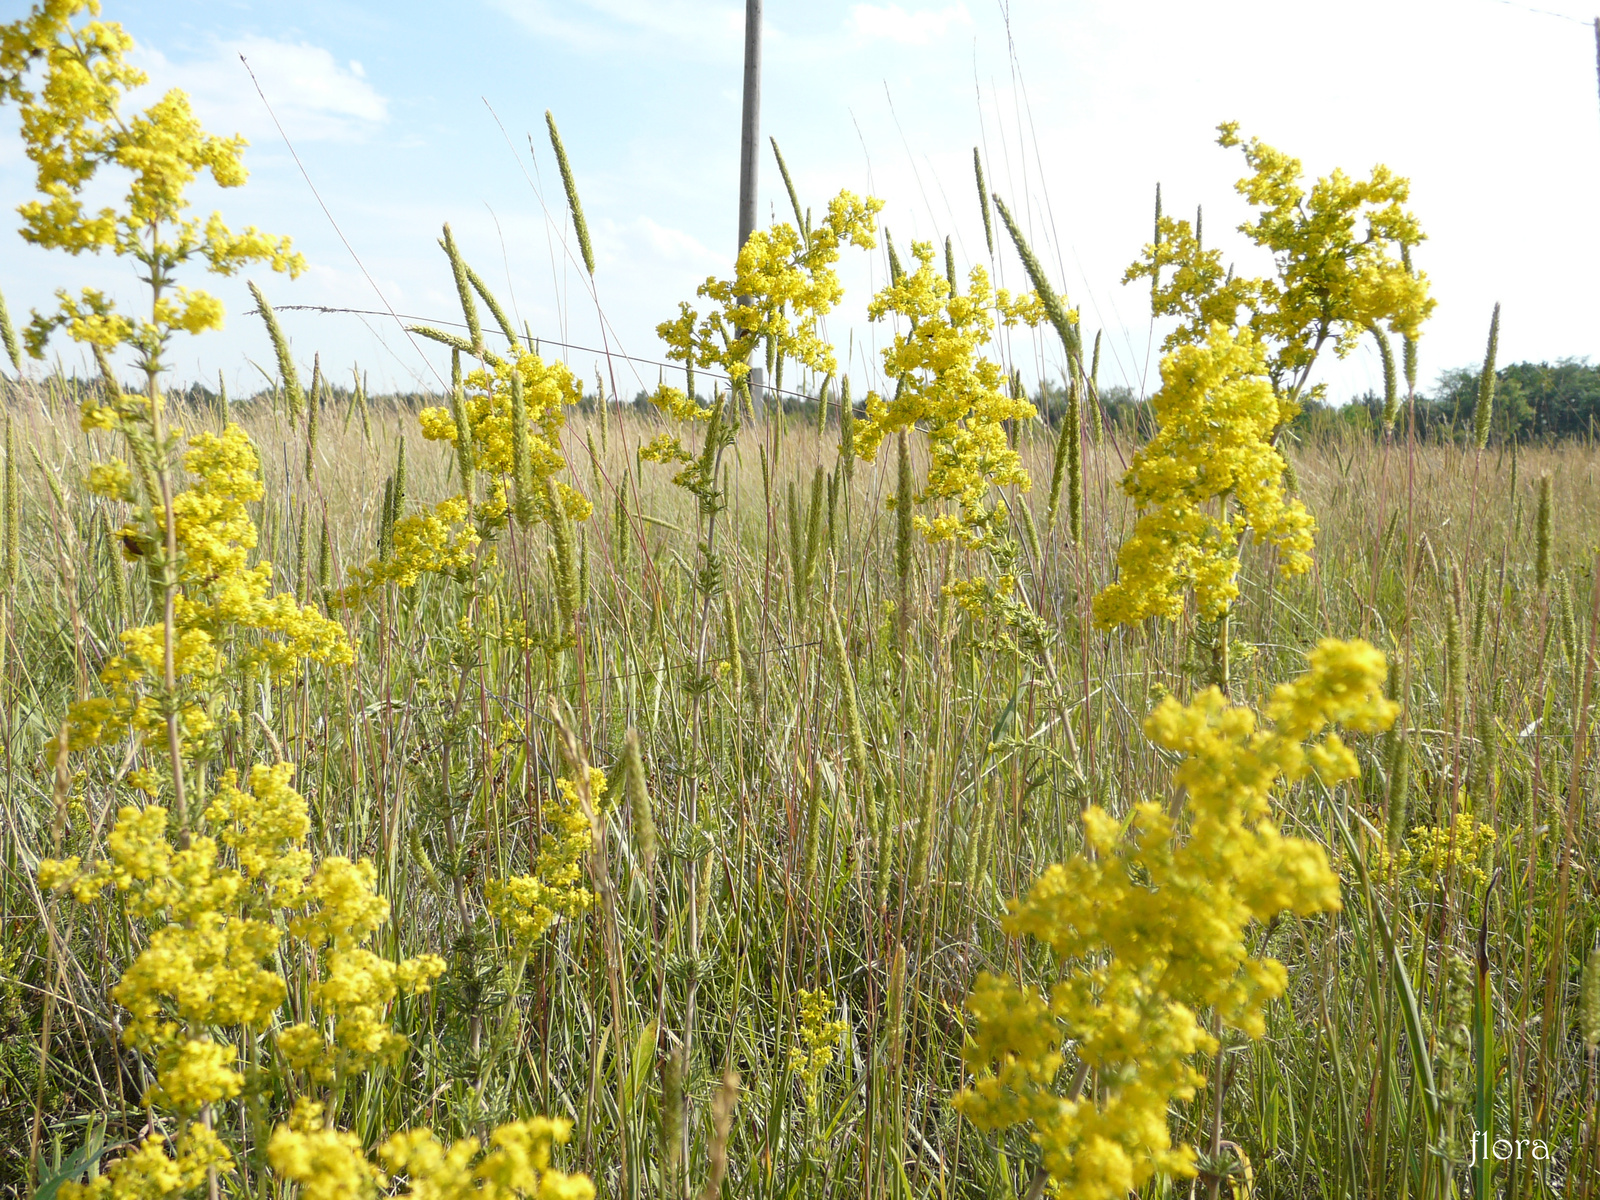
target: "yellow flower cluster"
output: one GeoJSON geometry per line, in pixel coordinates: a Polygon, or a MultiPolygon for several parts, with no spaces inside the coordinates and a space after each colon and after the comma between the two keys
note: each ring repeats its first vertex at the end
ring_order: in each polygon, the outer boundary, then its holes
{"type": "Polygon", "coordinates": [[[1412,272],[1392,250],[1415,246],[1425,238],[1419,223],[1405,208],[1410,183],[1380,164],[1366,181],[1354,179],[1337,170],[1305,189],[1301,162],[1256,139],[1241,143],[1236,122],[1219,125],[1219,145],[1241,146],[1251,174],[1237,182],[1236,189],[1259,212],[1255,220],[1239,228],[1252,242],[1270,252],[1278,268],[1273,278],[1246,278],[1224,270],[1221,249],[1203,249],[1197,230],[1187,221],[1162,217],[1157,239],[1127,271],[1124,282],[1146,276],[1154,281],[1153,305],[1156,316],[1176,315],[1181,323],[1167,336],[1165,349],[1208,341],[1213,324],[1237,325],[1243,309],[1247,327],[1270,352],[1265,369],[1276,390],[1296,392],[1323,346],[1330,342],[1342,358],[1371,327],[1383,321],[1391,332],[1414,339],[1434,306],[1425,274],[1412,272]]]}
{"type": "Polygon", "coordinates": [[[1271,792],[1278,780],[1293,783],[1314,771],[1329,786],[1358,774],[1354,756],[1333,731],[1307,746],[1333,722],[1367,733],[1390,725],[1397,707],[1383,697],[1384,658],[1366,642],[1328,640],[1311,652],[1307,673],[1275,690],[1264,711],[1273,726],[1260,729],[1253,710],[1230,706],[1214,687],[1185,707],[1168,697],[1146,720],[1145,731],[1157,747],[1184,756],[1173,772],[1174,791],[1186,798],[1182,822],[1163,803],[1143,802],[1123,821],[1092,804],[1084,811],[1085,853],[1047,870],[1005,919],[1007,932],[1043,942],[1069,971],[1048,992],[981,975],[967,1004],[975,1021],[966,1056],[976,1079],[956,1099],[957,1108],[985,1130],[1028,1125],[1059,1196],[1080,1200],[1120,1200],[1157,1174],[1193,1175],[1193,1149],[1172,1144],[1167,1117],[1170,1102],[1189,1097],[1201,1080],[1191,1056],[1217,1048],[1198,1017],[1210,1008],[1226,1026],[1260,1038],[1265,1004],[1285,990],[1287,972],[1276,960],[1251,956],[1247,927],[1286,911],[1304,915],[1339,909],[1339,883],[1319,845],[1283,835],[1273,814],[1271,792]],[[1099,1082],[1089,1093],[1060,1097],[1053,1088],[1069,1038],[1079,1061],[1099,1082]]]}
{"type": "Polygon", "coordinates": [[[1454,826],[1424,827],[1414,830],[1396,856],[1398,866],[1418,872],[1436,884],[1453,871],[1465,879],[1483,882],[1488,878],[1483,866],[1483,859],[1494,850],[1498,832],[1490,825],[1477,820],[1470,810],[1463,809],[1457,816],[1454,826]]]}
{"type": "Polygon", "coordinates": [[[798,989],[800,1024],[797,1043],[790,1047],[789,1069],[799,1076],[807,1107],[815,1110],[821,1076],[836,1058],[838,1046],[849,1027],[843,1020],[830,1019],[835,1009],[833,999],[825,988],[812,990],[798,989]]]}
{"type": "MultiPolygon", "coordinates": [[[[488,882],[487,893],[489,912],[506,927],[519,954],[527,954],[558,917],[576,918],[593,905],[594,893],[582,883],[586,858],[593,848],[593,828],[576,783],[563,777],[557,780],[559,800],[547,802],[543,812],[545,828],[533,873],[488,882]]],[[[600,768],[588,768],[586,801],[597,818],[604,811],[607,780],[600,768]]]]}
{"type": "Polygon", "coordinates": [[[916,520],[929,542],[958,537],[974,548],[984,542],[991,524],[1004,509],[990,510],[985,503],[990,488],[1014,485],[1025,491],[1032,485],[1017,453],[1009,444],[1002,422],[1032,419],[1037,411],[1025,400],[1010,396],[1003,368],[980,353],[995,327],[994,311],[1005,326],[1036,325],[1046,316],[1035,293],[1013,297],[1004,290],[992,291],[984,268],[973,266],[965,295],[954,291],[944,271],[936,267],[932,244],[918,241],[912,248],[917,267],[875,295],[867,311],[874,321],[892,315],[907,318],[908,328],[896,332],[891,345],[883,351],[884,373],[898,385],[892,400],[870,391],[866,399],[866,421],[855,433],[858,455],[871,462],[887,434],[923,424],[929,440],[930,461],[924,490],[914,498],[917,504],[955,504],[958,510],[916,520]]]}
{"type": "Polygon", "coordinates": [[[586,1175],[562,1173],[552,1167],[552,1148],[570,1139],[571,1122],[540,1117],[500,1125],[490,1134],[488,1151],[480,1156],[481,1143],[473,1136],[446,1146],[427,1128],[392,1135],[377,1151],[388,1173],[368,1161],[355,1135],[323,1127],[321,1106],[302,1099],[289,1122],[277,1128],[268,1147],[268,1160],[280,1178],[297,1183],[305,1200],[361,1200],[375,1196],[390,1183],[388,1174],[406,1177],[408,1188],[392,1194],[426,1200],[509,1200],[524,1196],[545,1200],[593,1200],[594,1186],[586,1175]]]}
{"type": "Polygon", "coordinates": [[[371,862],[332,857],[323,860],[310,880],[301,899],[312,907],[289,922],[289,932],[304,943],[308,958],[319,964],[308,994],[321,1013],[318,1021],[293,1024],[278,1034],[278,1046],[291,1066],[322,1082],[397,1061],[408,1045],[406,1038],[389,1027],[386,1010],[399,994],[425,993],[446,968],[438,955],[426,954],[393,963],[360,945],[389,920],[389,900],[375,891],[376,869],[371,862]],[[331,1025],[331,1042],[324,1032],[331,1025]]]}
{"type": "Polygon", "coordinates": [[[123,808],[106,841],[106,858],[86,869],[77,858],[40,863],[39,882],[88,903],[108,884],[123,896],[128,912],[159,924],[111,994],[129,1014],[123,1040],[153,1057],[157,1076],[144,1101],[187,1116],[239,1094],[243,1082],[234,1045],[215,1041],[211,1031],[237,1026],[247,1034],[268,1027],[288,992],[276,968],[284,924],[316,965],[308,995],[318,1019],[284,1029],[277,1040],[289,1065],[320,1081],[394,1059],[407,1043],[387,1025],[386,1009],[398,994],[424,992],[445,969],[440,957],[424,955],[394,963],[361,946],[389,917],[388,901],[373,891],[376,873],[371,864],[336,857],[323,860],[313,874],[305,840],[310,824],[305,800],[290,785],[292,766],[254,767],[244,789],[232,771],[225,774],[205,814],[238,865],[224,866],[216,838],[196,835],[180,850],[167,839],[167,811],[157,806],[123,808]],[[273,913],[295,913],[285,922],[273,913]]]}
{"type": "MultiPolygon", "coordinates": [[[[231,423],[220,436],[202,432],[191,439],[184,463],[194,482],[172,498],[177,549],[174,656],[179,689],[177,700],[186,758],[194,753],[215,723],[207,711],[208,696],[225,663],[244,672],[283,677],[303,660],[346,665],[354,657],[343,627],[311,605],[301,606],[291,593],[270,594],[274,567],[268,562],[247,565],[258,536],[246,506],[262,498],[258,458],[247,434],[231,423]]],[[[159,694],[163,681],[164,625],[151,625],[122,632],[122,653],[109,659],[98,676],[108,695],[77,701],[68,712],[73,748],[113,743],[133,732],[150,742],[166,736],[159,694]]],[[[166,518],[156,506],[148,530],[136,522],[119,531],[142,554],[164,554],[166,518]]],[[[113,427],[126,429],[137,417],[131,397],[119,397],[117,406],[92,406],[85,417],[98,427],[107,413],[113,427]]]]}
{"type": "MultiPolygon", "coordinates": [[[[273,967],[280,934],[274,922],[240,914],[242,895],[257,880],[221,864],[215,839],[195,836],[184,849],[175,849],[167,838],[168,813],[154,804],[145,808],[123,807],[106,842],[106,857],[87,869],[75,858],[40,862],[40,886],[69,891],[86,904],[107,884],[123,895],[130,913],[161,924],[112,991],[113,998],[129,1012],[124,1042],[153,1055],[157,1079],[145,1101],[187,1114],[237,1094],[242,1085],[233,1045],[218,1045],[200,1031],[222,1026],[262,1027],[285,998],[286,986],[273,967]]],[[[286,785],[275,795],[303,812],[305,802],[286,785]]]]}
{"type": "Polygon", "coordinates": [[[418,512],[395,521],[392,533],[392,549],[387,557],[376,558],[354,572],[354,581],[346,590],[346,599],[353,602],[384,584],[393,583],[403,588],[413,587],[423,574],[452,574],[466,571],[471,565],[481,538],[469,521],[469,504],[463,496],[457,495],[439,502],[429,511],[418,512]]]}
{"type": "Polygon", "coordinates": [[[56,1194],[63,1200],[155,1200],[186,1195],[206,1182],[210,1170],[214,1168],[221,1173],[231,1169],[231,1156],[226,1146],[212,1129],[198,1122],[188,1122],[175,1141],[175,1155],[169,1156],[161,1136],[152,1134],[130,1152],[110,1164],[104,1173],[85,1183],[64,1182],[56,1194]]]}
{"type": "MultiPolygon", "coordinates": [[[[564,406],[581,400],[582,386],[566,365],[528,352],[508,362],[497,358],[465,374],[464,413],[470,428],[474,467],[505,487],[515,472],[515,429],[513,421],[512,372],[520,376],[528,430],[527,447],[534,486],[542,491],[544,481],[568,465],[559,450],[559,433],[564,423],[564,406]]],[[[461,434],[449,409],[431,406],[422,410],[418,418],[425,439],[456,443],[461,434]]],[[[504,523],[505,513],[503,499],[496,512],[479,514],[492,522],[504,523]]],[[[589,514],[585,500],[575,510],[568,500],[569,516],[582,520],[589,514]]]]}
{"type": "Polygon", "coordinates": [[[1180,345],[1162,358],[1162,387],[1151,400],[1159,425],[1158,433],[1136,453],[1121,487],[1143,510],[1133,533],[1118,551],[1119,578],[1094,598],[1094,620],[1102,627],[1135,623],[1153,615],[1176,620],[1182,612],[1184,587],[1193,587],[1199,613],[1212,620],[1224,615],[1237,595],[1238,543],[1247,532],[1279,549],[1279,570],[1287,576],[1309,570],[1315,521],[1299,501],[1284,496],[1281,481],[1285,461],[1271,444],[1275,430],[1298,410],[1276,397],[1266,376],[1262,349],[1250,332],[1215,323],[1204,343],[1180,345]]]}
{"type": "Polygon", "coordinates": [[[658,325],[657,332],[668,346],[667,357],[690,367],[715,368],[737,384],[749,373],[748,361],[755,350],[769,343],[776,358],[793,360],[822,374],[836,369],[834,353],[819,331],[819,322],[844,295],[834,267],[846,242],[867,250],[875,244],[876,217],[883,201],[842,191],[829,202],[827,217],[804,233],[785,223],[752,232],[740,251],[732,281],[709,277],[696,291],[717,306],[703,317],[686,302],[680,304],[679,317],[658,325]]]}
{"type": "Polygon", "coordinates": [[[162,369],[161,354],[175,332],[199,333],[222,325],[222,306],[213,295],[173,285],[171,275],[178,266],[198,257],[212,273],[227,275],[256,260],[293,276],[305,268],[303,259],[291,251],[289,241],[249,228],[235,235],[215,212],[204,222],[185,215],[189,206],[183,192],[205,171],[220,188],[240,187],[247,178],[240,158],[245,139],[212,137],[198,124],[184,92],[174,89],[132,118],[121,115],[121,100],[149,81],[128,59],[134,43],[119,24],[90,19],[74,26],[80,15],[99,16],[99,0],[48,0],[34,5],[26,17],[0,27],[0,101],[18,105],[25,151],[35,168],[38,197],[19,206],[24,240],[75,254],[105,250],[136,260],[153,293],[149,318],[121,316],[102,292],[85,288],[77,299],[60,290],[58,312],[48,317],[36,313],[26,335],[30,353],[41,358],[52,330],[65,325],[74,338],[109,350],[124,343],[134,347],[152,378],[162,369]],[[131,177],[120,207],[86,208],[83,197],[106,167],[119,168],[131,177]]]}
{"type": "MultiPolygon", "coordinates": [[[[463,576],[472,568],[482,542],[506,525],[512,511],[507,492],[518,484],[518,433],[514,409],[521,403],[524,412],[522,493],[542,495],[547,481],[568,465],[559,448],[559,434],[565,419],[563,406],[581,400],[581,385],[565,365],[527,352],[508,361],[485,355],[485,365],[468,372],[461,382],[461,420],[469,427],[471,473],[487,475],[487,488],[467,487],[429,509],[408,515],[395,514],[388,550],[356,571],[344,597],[353,604],[387,583],[410,589],[426,574],[463,576]],[[520,400],[513,397],[513,379],[520,389],[520,400]]],[[[418,419],[425,439],[458,445],[463,433],[450,409],[435,406],[422,409],[418,419]]],[[[573,489],[558,481],[554,485],[566,518],[581,521],[592,515],[592,503],[573,489]]]]}

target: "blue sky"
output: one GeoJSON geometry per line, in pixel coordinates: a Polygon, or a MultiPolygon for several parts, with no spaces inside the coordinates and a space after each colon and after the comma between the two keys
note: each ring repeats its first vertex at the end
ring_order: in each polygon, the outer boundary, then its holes
{"type": "MultiPolygon", "coordinates": [[[[953,235],[961,264],[988,259],[971,172],[972,146],[984,146],[993,189],[1011,200],[1090,331],[1106,329],[1102,381],[1147,389],[1157,376],[1145,287],[1118,282],[1149,232],[1154,184],[1161,180],[1169,212],[1205,204],[1207,242],[1228,245],[1242,271],[1263,269],[1232,230],[1247,214],[1232,188],[1241,160],[1214,145],[1214,125],[1225,118],[1304,159],[1309,173],[1386,163],[1414,180],[1413,205],[1431,239],[1416,253],[1440,303],[1423,341],[1423,376],[1480,359],[1492,303],[1503,302],[1502,361],[1588,355],[1594,348],[1600,225],[1593,217],[1600,167],[1594,33],[1571,0],[1526,7],[1497,0],[1323,4],[898,0],[894,3],[766,1],[764,135],[777,136],[804,202],[818,209],[841,187],[879,195],[896,242],[953,235]]],[[[458,310],[437,235],[447,219],[476,269],[538,336],[598,347],[599,318],[575,271],[564,204],[542,121],[548,107],[559,121],[595,240],[598,289],[612,347],[649,360],[662,356],[654,330],[708,273],[729,274],[735,245],[743,4],[726,0],[462,0],[449,4],[359,0],[106,0],[105,16],[127,26],[155,88],[185,87],[208,128],[248,135],[251,184],[240,192],[195,189],[195,208],[292,236],[312,266],[297,282],[257,273],[273,303],[361,308],[452,319],[458,310]],[[246,57],[348,248],[322,211],[239,61],[246,57]]],[[[389,318],[285,313],[297,356],[344,376],[358,362],[375,388],[434,386],[446,359],[416,344],[389,318]]],[[[19,323],[57,287],[99,286],[131,302],[138,292],[120,263],[42,252],[0,232],[0,284],[19,323]]],[[[178,379],[227,377],[230,390],[253,390],[272,354],[240,280],[215,281],[230,313],[225,331],[180,343],[173,360],[178,379]]],[[[855,252],[842,265],[849,294],[828,330],[860,379],[882,334],[863,315],[883,260],[855,252]]],[[[32,190],[12,109],[0,109],[0,207],[8,212],[32,190]]],[[[1381,384],[1376,357],[1365,349],[1322,372],[1336,398],[1381,384]]],[[[790,208],[769,153],[761,163],[762,217],[787,219],[790,208]]],[[[1030,377],[1059,363],[1059,348],[1044,339],[1020,353],[1030,377]]],[[[624,392],[656,383],[655,367],[618,370],[624,392]]],[[[568,352],[570,363],[592,378],[594,354],[568,352]]],[[[1016,259],[1001,255],[1002,279],[1018,283],[1016,259]]],[[[13,19],[24,6],[5,0],[0,18],[13,19]]]]}

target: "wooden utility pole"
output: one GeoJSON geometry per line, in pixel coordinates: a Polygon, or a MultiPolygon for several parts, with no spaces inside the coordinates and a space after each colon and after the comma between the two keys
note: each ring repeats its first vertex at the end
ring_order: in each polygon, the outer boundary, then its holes
{"type": "MultiPolygon", "coordinates": [[[[756,227],[760,126],[760,97],[762,0],[746,0],[741,147],[738,245],[741,250],[756,227]]],[[[764,366],[753,362],[749,379],[751,399],[754,405],[762,405],[764,398],[764,366]]],[[[741,297],[741,303],[750,303],[749,297],[741,297]]]]}

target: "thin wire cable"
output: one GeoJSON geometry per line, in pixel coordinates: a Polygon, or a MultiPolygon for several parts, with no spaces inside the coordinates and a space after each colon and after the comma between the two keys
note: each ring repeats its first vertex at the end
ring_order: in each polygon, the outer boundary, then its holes
{"type": "MultiPolygon", "coordinates": [[[[240,61],[245,67],[261,100],[314,197],[345,247],[375,293],[393,318],[404,328],[403,322],[394,312],[380,288],[342,231],[311,179],[298,154],[283,128],[245,56],[241,52],[240,61]]],[[[444,381],[422,350],[409,330],[404,330],[413,347],[424,360],[443,390],[444,381]]]]}

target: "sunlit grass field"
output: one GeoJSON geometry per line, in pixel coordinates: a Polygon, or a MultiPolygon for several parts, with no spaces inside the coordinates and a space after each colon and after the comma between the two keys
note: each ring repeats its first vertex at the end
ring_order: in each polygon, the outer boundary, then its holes
{"type": "MultiPolygon", "coordinates": [[[[1136,513],[1117,485],[1138,442],[1111,426],[1084,447],[1082,544],[1046,518],[1057,431],[1040,419],[1008,430],[1036,486],[1010,500],[1017,577],[1049,632],[1040,654],[1022,651],[1001,622],[966,611],[941,588],[971,568],[960,548],[911,540],[908,571],[897,568],[896,463],[841,457],[839,413],[806,405],[745,420],[725,454],[716,602],[698,582],[707,517],[662,468],[635,458],[660,425],[632,408],[572,414],[560,444],[595,515],[574,525],[579,583],[575,644],[558,636],[560,571],[547,528],[511,528],[472,582],[432,575],[352,604],[340,589],[377,550],[382,500],[404,436],[410,496],[424,506],[455,490],[450,445],[422,441],[413,411],[372,400],[369,435],[354,407],[326,405],[308,479],[305,436],[265,399],[233,406],[260,454],[267,490],[249,509],[276,586],[322,607],[347,629],[355,660],[239,694],[249,718],[224,730],[217,770],[282,754],[309,802],[313,853],[371,859],[394,914],[373,945],[386,958],[436,952],[449,968],[429,994],[396,1000],[391,1020],[409,1046],[396,1064],[348,1079],[337,1120],[369,1143],[415,1123],[458,1138],[534,1111],[571,1118],[576,1130],[560,1161],[612,1196],[698,1194],[722,1154],[729,1196],[1026,1194],[1036,1153],[1024,1138],[981,1133],[949,1103],[966,1082],[964,1001],[979,970],[1038,981],[1047,962],[998,920],[1043,868],[1082,851],[1082,809],[1171,801],[1170,762],[1140,731],[1154,703],[1210,683],[1213,631],[1192,616],[1106,634],[1087,619],[1136,513]],[[483,908],[487,881],[531,869],[569,736],[614,781],[634,729],[649,797],[605,806],[590,872],[601,903],[552,927],[524,962],[483,908]],[[842,1028],[836,1052],[808,1073],[799,993],[823,989],[842,1028]],[[837,612],[871,785],[855,788],[845,677],[827,644],[837,612]],[[721,1138],[714,1117],[737,1072],[737,1105],[721,1138]]],[[[1280,793],[1284,829],[1325,846],[1342,882],[1342,912],[1273,921],[1255,934],[1288,969],[1288,994],[1268,1007],[1266,1037],[1224,1044],[1221,1126],[1231,1162],[1223,1194],[1284,1197],[1442,1195],[1470,1169],[1437,1144],[1448,1124],[1462,1146],[1480,1100],[1452,962],[1485,963],[1498,1064],[1484,1091],[1498,1136],[1524,1142],[1495,1178],[1505,1196],[1582,1196],[1595,1175],[1595,1064],[1579,1029],[1581,969],[1595,938],[1596,763],[1584,700],[1593,706],[1594,548],[1600,540],[1600,462],[1585,444],[1483,450],[1407,439],[1403,426],[1392,439],[1311,437],[1287,447],[1299,494],[1318,521],[1314,569],[1284,580],[1266,551],[1247,549],[1231,628],[1234,695],[1252,703],[1299,670],[1324,635],[1363,636],[1388,655],[1403,708],[1397,735],[1351,735],[1362,779],[1333,793],[1310,781],[1280,793]],[[1548,563],[1539,582],[1540,477],[1550,477],[1548,563]]],[[[92,1140],[110,1149],[147,1129],[147,1065],[123,1045],[110,992],[136,944],[126,919],[40,893],[38,859],[88,852],[114,815],[103,775],[57,764],[62,713],[86,693],[123,627],[160,621],[160,601],[122,554],[111,504],[83,487],[104,446],[78,429],[76,386],[56,380],[7,390],[20,519],[4,646],[5,871],[0,893],[2,1175],[14,1195],[92,1140]]],[[[218,1122],[244,1122],[247,1104],[285,1109],[290,1079],[263,1064],[218,1122]]],[[[1204,1145],[1213,1117],[1210,1084],[1172,1112],[1174,1138],[1204,1145]]],[[[174,409],[169,419],[191,433],[220,425],[215,408],[174,409]]]]}

